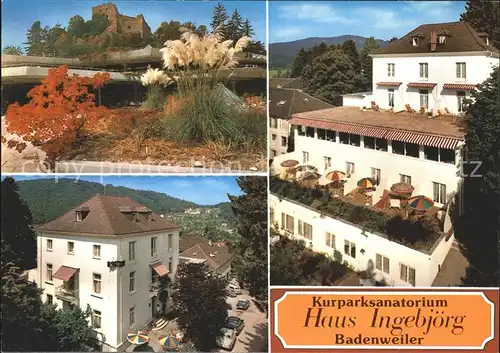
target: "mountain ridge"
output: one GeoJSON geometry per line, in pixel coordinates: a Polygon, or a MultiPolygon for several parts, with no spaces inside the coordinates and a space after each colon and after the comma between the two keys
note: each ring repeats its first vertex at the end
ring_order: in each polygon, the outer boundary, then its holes
{"type": "MultiPolygon", "coordinates": [[[[312,48],[314,45],[323,43],[324,41],[327,45],[340,44],[350,39],[354,41],[359,51],[363,46],[368,37],[347,34],[333,37],[309,37],[292,41],[269,43],[269,55],[270,67],[273,68],[286,67],[292,64],[294,58],[299,50],[303,48],[306,49],[312,48]]],[[[388,45],[389,41],[378,39],[376,39],[382,49],[388,45]]]]}
{"type": "Polygon", "coordinates": [[[21,180],[15,180],[19,188],[19,194],[22,199],[26,201],[32,213],[34,224],[40,224],[48,222],[62,215],[97,194],[128,197],[158,213],[182,212],[187,208],[223,208],[228,210],[230,202],[223,202],[208,206],[180,199],[161,192],[134,189],[121,186],[105,185],[95,182],[86,181],[80,180],[75,183],[75,179],[59,178],[56,183],[53,179],[21,180]]]}

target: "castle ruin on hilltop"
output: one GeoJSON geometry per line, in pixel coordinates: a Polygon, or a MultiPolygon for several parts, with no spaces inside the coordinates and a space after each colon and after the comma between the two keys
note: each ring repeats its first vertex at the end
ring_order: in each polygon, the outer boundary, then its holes
{"type": "Polygon", "coordinates": [[[143,38],[151,34],[151,29],[147,23],[142,13],[135,17],[126,16],[119,13],[116,5],[110,2],[108,3],[92,7],[92,15],[93,17],[98,14],[106,15],[110,23],[109,27],[107,28],[107,32],[126,33],[139,33],[143,38]]]}

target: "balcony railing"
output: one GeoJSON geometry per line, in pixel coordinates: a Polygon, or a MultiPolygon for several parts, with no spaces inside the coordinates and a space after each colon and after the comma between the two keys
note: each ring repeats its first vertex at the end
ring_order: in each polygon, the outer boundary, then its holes
{"type": "Polygon", "coordinates": [[[56,294],[55,294],[57,298],[63,300],[73,303],[73,304],[77,304],[79,300],[79,294],[77,289],[70,289],[64,286],[60,286],[56,288],[56,294]]]}

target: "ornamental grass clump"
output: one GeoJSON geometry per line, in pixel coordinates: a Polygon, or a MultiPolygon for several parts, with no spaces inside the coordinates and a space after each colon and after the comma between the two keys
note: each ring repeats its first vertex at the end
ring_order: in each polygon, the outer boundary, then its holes
{"type": "Polygon", "coordinates": [[[155,110],[161,108],[165,102],[165,96],[163,88],[175,82],[162,71],[158,69],[154,69],[148,68],[145,74],[140,77],[141,82],[143,86],[147,87],[147,90],[145,102],[143,104],[143,108],[150,110],[155,110]]]}
{"type": "Polygon", "coordinates": [[[182,28],[181,40],[167,41],[161,51],[166,73],[176,83],[179,97],[183,102],[182,106],[175,115],[170,115],[166,120],[167,124],[166,129],[168,136],[178,140],[215,141],[227,138],[234,138],[241,134],[243,127],[242,115],[246,113],[227,101],[217,88],[222,78],[222,74],[231,76],[230,72],[238,63],[233,56],[248,45],[250,38],[244,36],[233,45],[231,40],[223,41],[221,36],[217,33],[201,36],[187,29],[182,28]]]}

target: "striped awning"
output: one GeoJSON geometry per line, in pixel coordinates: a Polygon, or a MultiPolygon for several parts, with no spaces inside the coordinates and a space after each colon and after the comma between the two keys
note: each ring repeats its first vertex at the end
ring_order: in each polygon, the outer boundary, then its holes
{"type": "Polygon", "coordinates": [[[169,271],[165,265],[160,261],[154,262],[156,263],[151,264],[151,266],[156,273],[161,277],[162,277],[168,274],[169,272],[169,271]]]}
{"type": "Polygon", "coordinates": [[[380,138],[384,138],[387,131],[386,129],[375,127],[365,126],[352,124],[338,123],[334,123],[331,129],[337,131],[345,133],[355,134],[365,136],[380,138]]]}
{"type": "Polygon", "coordinates": [[[433,88],[437,85],[436,83],[422,82],[410,82],[409,84],[408,82],[408,87],[421,88],[433,88]]]}
{"type": "Polygon", "coordinates": [[[298,125],[316,128],[323,129],[330,129],[333,124],[332,122],[323,121],[319,120],[302,118],[297,117],[293,117],[289,122],[293,125],[298,125]]]}
{"type": "Polygon", "coordinates": [[[65,266],[61,266],[53,275],[53,278],[59,279],[64,281],[68,281],[72,278],[75,273],[79,271],[79,269],[65,266]]]}
{"type": "Polygon", "coordinates": [[[395,86],[397,87],[401,85],[403,83],[401,82],[377,82],[377,85],[380,86],[395,86]]]}
{"type": "Polygon", "coordinates": [[[446,149],[455,149],[458,145],[460,143],[461,139],[426,134],[422,134],[405,131],[391,131],[387,133],[385,138],[391,140],[422,145],[430,147],[438,147],[446,149]]]}
{"type": "Polygon", "coordinates": [[[459,84],[447,83],[443,85],[444,90],[445,89],[449,89],[466,90],[471,90],[475,89],[476,85],[472,84],[459,84]]]}

